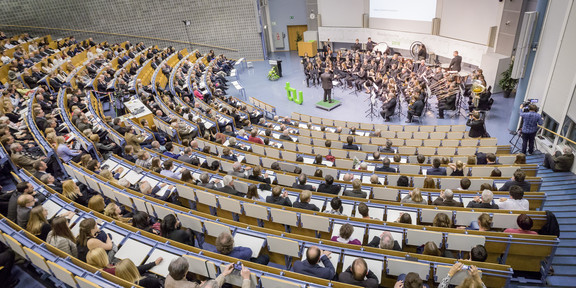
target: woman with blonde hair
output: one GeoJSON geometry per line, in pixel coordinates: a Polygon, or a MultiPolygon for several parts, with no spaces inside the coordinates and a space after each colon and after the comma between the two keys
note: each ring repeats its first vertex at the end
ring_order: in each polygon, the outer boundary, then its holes
{"type": "Polygon", "coordinates": [[[122,216],[120,207],[117,204],[113,203],[109,203],[104,210],[104,215],[119,221],[126,223],[131,222],[131,218],[127,218],[122,216]]]}
{"type": "Polygon", "coordinates": [[[415,188],[406,195],[401,201],[401,203],[418,204],[427,205],[428,201],[427,200],[423,198],[421,192],[419,188],[415,188]]]}
{"type": "Polygon", "coordinates": [[[81,205],[85,206],[89,205],[88,204],[89,199],[87,194],[83,193],[73,180],[67,180],[62,183],[62,194],[69,199],[81,205]]]}
{"type": "Polygon", "coordinates": [[[146,288],[150,288],[154,287],[154,288],[163,286],[158,278],[145,276],[146,277],[142,277],[140,272],[138,268],[130,259],[126,258],[121,261],[116,265],[115,270],[115,275],[120,278],[127,281],[141,286],[146,288]]]}
{"type": "MultiPolygon", "coordinates": [[[[113,275],[116,275],[116,265],[110,264],[108,256],[106,251],[102,248],[96,248],[89,251],[86,256],[86,262],[90,265],[102,270],[113,275]]],[[[155,266],[159,265],[163,258],[159,257],[153,262],[148,263],[137,267],[138,273],[142,274],[155,266]]]]}
{"type": "Polygon", "coordinates": [[[46,242],[47,235],[52,229],[50,225],[47,220],[47,210],[42,207],[42,205],[37,205],[39,206],[34,207],[30,212],[29,220],[27,225],[26,230],[40,239],[46,242]]]}
{"type": "Polygon", "coordinates": [[[99,213],[103,213],[105,209],[106,205],[104,199],[101,195],[93,195],[88,202],[88,208],[95,211],[99,213]]]}
{"type": "Polygon", "coordinates": [[[424,179],[423,188],[426,189],[436,189],[436,185],[435,181],[432,177],[428,176],[424,179]]]}
{"type": "Polygon", "coordinates": [[[450,176],[465,176],[464,173],[464,169],[466,168],[466,164],[459,160],[455,162],[457,163],[449,163],[448,166],[449,167],[453,170],[450,176]]]}

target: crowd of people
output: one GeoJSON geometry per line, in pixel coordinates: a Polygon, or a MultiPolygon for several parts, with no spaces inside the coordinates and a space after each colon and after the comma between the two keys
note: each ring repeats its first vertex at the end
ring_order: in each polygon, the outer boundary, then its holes
{"type": "MultiPolygon", "coordinates": [[[[292,202],[285,191],[259,166],[245,168],[231,150],[224,150],[221,155],[207,147],[199,149],[196,137],[222,144],[228,140],[231,149],[248,149],[240,144],[236,145],[234,139],[266,145],[268,138],[260,139],[257,126],[271,129],[263,115],[250,111],[243,102],[227,95],[229,73],[234,62],[212,51],[206,56],[211,65],[184,59],[175,73],[175,95],[166,87],[143,86],[135,77],[142,66],[148,60],[168,78],[174,68],[163,61],[178,52],[171,47],[163,50],[147,48],[142,43],[121,45],[97,44],[90,39],[79,43],[71,36],[59,49],[75,47],[57,57],[62,63],[52,63],[42,58],[54,72],[38,70],[36,66],[19,66],[19,60],[10,64],[23,75],[28,88],[24,88],[17,77],[3,90],[0,121],[0,142],[9,149],[11,162],[31,173],[49,188],[80,205],[149,233],[191,246],[200,246],[196,238],[204,236],[183,227],[173,214],[157,220],[143,211],[131,212],[75,180],[63,178],[55,156],[67,163],[72,161],[115,184],[180,206],[177,191],[159,197],[156,193],[165,183],[152,187],[146,180],[134,185],[122,176],[122,168],[111,170],[105,167],[80,145],[70,128],[65,127],[62,111],[58,111],[57,92],[63,90],[72,123],[83,136],[91,140],[104,159],[116,155],[144,168],[187,183],[258,201],[316,211],[322,209],[310,202],[314,192],[338,194],[342,187],[328,174],[316,190],[307,181],[307,175],[298,167],[294,172],[299,175],[292,187],[302,190],[298,201],[292,202]],[[105,130],[97,129],[88,112],[89,96],[92,89],[98,93],[136,94],[139,99],[160,119],[175,129],[185,148],[182,153],[174,153],[174,137],[153,128],[145,120],[132,126],[122,122],[121,118],[106,118],[107,125],[124,138],[127,145],[119,147],[105,130]],[[36,125],[56,154],[47,159],[24,121],[17,115],[28,106],[29,88],[35,88],[36,103],[31,107],[36,125]],[[62,72],[65,79],[69,76],[58,67],[69,62],[72,56],[96,46],[96,54],[90,55],[88,65],[75,76],[76,90],[66,81],[52,83],[62,72]],[[173,162],[154,157],[143,148],[215,172],[228,173],[221,181],[210,181],[210,174],[205,172],[196,181],[188,169],[174,170],[173,162]],[[231,170],[224,171],[217,161],[201,163],[193,154],[199,151],[235,161],[231,170]],[[250,185],[246,194],[238,191],[233,183],[238,177],[256,181],[257,185],[250,185]],[[48,82],[26,81],[27,72],[38,73],[35,78],[48,76],[48,82]],[[216,119],[217,127],[207,127],[203,119],[216,119]],[[221,114],[234,118],[233,122],[219,121],[221,114]],[[271,190],[271,196],[261,197],[258,190],[271,190]],[[109,61],[118,56],[118,67],[112,67],[109,61]],[[165,114],[164,105],[175,114],[165,114]],[[147,132],[154,137],[147,137],[137,131],[147,132]],[[194,123],[197,129],[189,129],[188,123],[194,123]],[[190,74],[190,86],[186,80],[190,74]]],[[[41,206],[47,197],[35,190],[32,183],[25,181],[17,184],[15,192],[0,194],[0,203],[9,219],[40,239],[97,268],[144,287],[197,287],[189,281],[188,262],[183,257],[171,261],[165,282],[146,271],[163,262],[162,257],[138,267],[130,259],[118,260],[114,256],[118,249],[108,234],[101,231],[93,217],[79,221],[79,234],[74,238],[68,224],[74,213],[70,211],[47,220],[47,210],[41,206]]],[[[425,95],[419,81],[423,75],[413,71],[412,61],[396,54],[389,59],[386,54],[355,51],[336,56],[335,61],[327,57],[315,62],[321,67],[337,70],[340,63],[339,80],[357,89],[375,93],[389,101],[401,93],[422,102],[425,95]],[[353,58],[355,63],[350,67],[371,76],[345,75],[353,58]]],[[[299,273],[366,287],[379,286],[375,273],[382,271],[370,271],[365,261],[360,257],[338,275],[330,261],[330,253],[312,245],[307,251],[306,258],[294,264],[293,270],[299,273]]],[[[494,204],[491,183],[468,207],[498,209],[528,210],[528,201],[523,198],[523,191],[529,191],[524,172],[520,170],[500,190],[510,192],[510,198],[501,198],[494,204]]],[[[222,233],[216,238],[213,252],[264,265],[269,264],[270,256],[263,252],[253,258],[251,248],[235,245],[232,234],[222,233]]],[[[454,198],[454,192],[446,188],[434,202],[424,198],[419,189],[414,189],[400,202],[446,206],[464,206],[454,198]]],[[[242,288],[251,286],[250,271],[245,267],[238,269],[229,264],[216,279],[204,282],[201,287],[221,287],[226,276],[237,270],[243,279],[242,288]]],[[[388,231],[370,240],[369,247],[402,251],[401,244],[388,231]]],[[[354,226],[345,223],[331,241],[362,246],[362,239],[353,239],[354,226]]],[[[431,242],[419,247],[421,254],[465,259],[431,242]]],[[[342,192],[345,196],[367,198],[360,181],[348,173],[343,180],[351,184],[351,189],[342,192]]],[[[503,232],[532,234],[532,220],[525,214],[519,214],[518,228],[503,232]]],[[[491,229],[489,214],[484,213],[475,221],[461,228],[487,231],[491,229]]],[[[467,252],[467,259],[482,262],[486,260],[486,249],[480,245],[467,252]]],[[[343,208],[340,198],[335,195],[324,212],[342,216],[343,208]]],[[[408,283],[423,283],[416,273],[408,273],[398,278],[398,284],[409,288],[408,283]]],[[[434,159],[426,175],[447,175],[440,159],[434,159]]],[[[456,227],[446,214],[439,213],[432,224],[436,227],[456,227]]],[[[481,285],[477,268],[470,266],[466,283],[481,285]]],[[[355,217],[371,219],[369,206],[362,202],[355,217]]],[[[463,269],[457,262],[440,284],[447,286],[451,277],[463,269]]],[[[290,139],[289,118],[274,120],[285,125],[281,129],[285,140],[290,139]]],[[[452,165],[453,176],[464,176],[464,163],[443,163],[452,165]]],[[[386,157],[377,171],[396,172],[386,157]]],[[[392,221],[414,224],[409,213],[404,213],[392,221]]],[[[400,176],[397,186],[408,186],[408,177],[400,176]]],[[[461,189],[466,190],[471,185],[462,178],[461,189]]],[[[485,160],[494,163],[495,155],[485,155],[485,160]]],[[[327,155],[321,155],[315,163],[320,164],[327,155]]],[[[278,162],[270,169],[280,171],[278,162]]],[[[358,149],[352,142],[346,149],[358,149]]],[[[556,159],[547,159],[548,163],[557,163],[556,159]]],[[[475,161],[481,162],[481,154],[475,161]]],[[[372,184],[378,184],[376,176],[372,184]]],[[[182,60],[184,55],[176,54],[182,60]]]]}

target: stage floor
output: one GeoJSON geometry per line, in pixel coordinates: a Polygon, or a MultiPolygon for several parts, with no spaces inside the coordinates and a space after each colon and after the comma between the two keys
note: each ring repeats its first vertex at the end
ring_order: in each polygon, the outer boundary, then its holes
{"type": "MultiPolygon", "coordinates": [[[[375,111],[377,116],[370,119],[365,112],[370,109],[369,95],[363,92],[353,93],[351,89],[344,89],[336,86],[333,90],[333,99],[341,101],[341,106],[331,111],[316,108],[316,103],[323,100],[323,90],[320,85],[315,86],[310,83],[310,87],[306,87],[306,83],[300,58],[295,51],[292,52],[278,52],[270,55],[270,59],[282,59],[282,77],[277,81],[269,81],[266,77],[270,68],[268,61],[253,61],[254,68],[246,69],[238,74],[239,82],[245,89],[247,96],[256,98],[276,107],[277,114],[283,116],[290,116],[291,112],[296,112],[321,117],[349,121],[372,123],[385,123],[383,118],[379,116],[380,107],[375,111]],[[288,100],[285,89],[286,82],[290,82],[291,87],[303,92],[303,103],[300,105],[288,100]]],[[[497,137],[499,146],[507,144],[512,137],[507,130],[510,109],[513,109],[514,98],[503,98],[502,93],[492,94],[495,102],[487,117],[486,126],[492,137],[497,137]]],[[[436,109],[433,107],[432,111],[428,110],[422,118],[422,125],[443,125],[466,124],[467,117],[466,111],[463,111],[464,116],[442,119],[437,119],[436,109]]],[[[388,123],[406,125],[419,125],[418,123],[406,124],[406,116],[399,117],[395,116],[388,123]]],[[[239,92],[230,85],[229,94],[235,96],[240,96],[239,92]]],[[[406,103],[402,101],[402,113],[406,112],[406,103]]],[[[429,102],[431,106],[435,106],[436,100],[432,98],[429,102]]]]}

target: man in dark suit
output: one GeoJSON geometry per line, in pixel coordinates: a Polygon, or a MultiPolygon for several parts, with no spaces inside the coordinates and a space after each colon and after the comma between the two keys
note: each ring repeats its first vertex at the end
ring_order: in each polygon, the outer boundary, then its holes
{"type": "Polygon", "coordinates": [[[294,272],[329,280],[333,279],[335,275],[335,269],[329,258],[331,253],[332,252],[326,251],[322,251],[316,246],[312,246],[307,249],[306,255],[306,261],[295,261],[293,270],[294,272]],[[318,264],[321,260],[322,261],[324,268],[318,264]]]}
{"type": "Polygon", "coordinates": [[[177,159],[177,160],[190,164],[192,163],[192,158],[193,160],[192,154],[192,150],[190,147],[186,147],[184,150],[184,155],[179,156],[177,159]]]}
{"type": "Polygon", "coordinates": [[[341,147],[344,149],[353,150],[359,150],[359,147],[357,145],[353,144],[353,140],[354,140],[353,136],[347,136],[347,144],[345,144],[341,147]]]}
{"type": "Polygon", "coordinates": [[[200,178],[200,182],[196,184],[198,185],[209,189],[217,189],[217,188],[214,183],[209,182],[210,176],[208,173],[204,173],[198,178],[200,178]]]}
{"type": "Polygon", "coordinates": [[[325,68],[325,72],[321,74],[320,79],[321,79],[322,87],[324,91],[324,97],[323,101],[332,103],[333,102],[331,98],[331,91],[333,87],[333,76],[330,72],[329,68],[325,68]]]}
{"type": "Polygon", "coordinates": [[[368,37],[368,39],[366,43],[366,50],[372,52],[375,45],[377,45],[377,43],[373,41],[372,41],[371,37],[368,37]]]}
{"type": "Polygon", "coordinates": [[[462,58],[459,54],[458,51],[454,51],[453,54],[454,58],[451,61],[449,65],[448,70],[461,72],[461,68],[462,58]]]}
{"type": "Polygon", "coordinates": [[[279,205],[292,207],[292,203],[290,199],[287,196],[287,191],[282,192],[282,190],[280,186],[275,186],[272,190],[272,195],[266,197],[266,202],[279,205]]]}
{"type": "Polygon", "coordinates": [[[386,231],[385,231],[379,236],[374,236],[372,240],[367,244],[367,246],[376,248],[385,249],[391,250],[402,251],[402,249],[398,242],[392,236],[390,232],[386,231]]]}
{"type": "Polygon", "coordinates": [[[563,154],[560,153],[560,151],[556,151],[555,155],[553,157],[550,153],[546,153],[543,166],[549,169],[551,169],[555,172],[566,172],[570,171],[572,166],[574,162],[574,155],[570,147],[565,147],[563,150],[563,154]]]}
{"type": "Polygon", "coordinates": [[[446,189],[442,191],[441,192],[440,197],[433,201],[433,205],[440,206],[463,207],[463,203],[454,200],[453,197],[453,191],[450,189],[446,189]]]}
{"type": "Polygon", "coordinates": [[[338,194],[342,187],[338,184],[333,184],[334,180],[333,176],[329,175],[325,175],[325,183],[321,183],[318,188],[317,191],[318,192],[333,194],[335,195],[338,194]]]}
{"type": "Polygon", "coordinates": [[[361,190],[361,181],[358,179],[354,179],[352,182],[352,190],[347,190],[342,194],[345,196],[362,198],[366,198],[367,197],[367,193],[361,190]]]}
{"type": "Polygon", "coordinates": [[[412,98],[412,104],[408,106],[407,119],[406,123],[411,123],[412,121],[413,116],[421,116],[424,106],[424,104],[421,98],[414,96],[412,98]]]}
{"type": "Polygon", "coordinates": [[[433,167],[428,169],[426,175],[436,175],[445,176],[447,175],[446,168],[442,167],[440,167],[441,163],[440,159],[438,158],[434,158],[432,162],[433,167]]]}
{"type": "Polygon", "coordinates": [[[512,179],[506,182],[505,183],[499,190],[500,191],[509,191],[511,186],[515,185],[519,186],[525,191],[530,191],[530,183],[524,180],[526,176],[525,172],[520,169],[517,169],[514,173],[512,179]]]}
{"type": "Polygon", "coordinates": [[[383,166],[379,167],[376,168],[375,171],[382,172],[390,172],[394,173],[396,172],[396,168],[390,167],[390,163],[391,163],[389,158],[384,158],[382,162],[383,166]]]}
{"type": "MultiPolygon", "coordinates": [[[[368,270],[367,264],[363,258],[356,258],[353,262],[345,271],[339,274],[339,281],[348,284],[355,285],[368,288],[376,288],[380,285],[377,277],[373,271],[368,270]]],[[[381,271],[375,271],[379,273],[381,271]]]]}
{"type": "Polygon", "coordinates": [[[482,137],[485,133],[484,124],[484,120],[480,118],[480,113],[477,111],[473,111],[472,113],[471,111],[469,118],[466,123],[467,126],[470,126],[469,135],[470,138],[477,138],[482,137]]]}
{"type": "Polygon", "coordinates": [[[499,209],[499,206],[496,204],[492,204],[493,196],[493,192],[489,190],[485,190],[482,192],[482,196],[475,196],[473,201],[469,202],[467,206],[467,208],[473,208],[492,209],[499,209]]]}
{"type": "MultiPolygon", "coordinates": [[[[280,140],[288,141],[293,142],[293,139],[289,136],[289,132],[288,129],[285,129],[279,137],[280,140]]],[[[227,127],[229,127],[228,125],[227,127]]]]}
{"type": "Polygon", "coordinates": [[[292,188],[295,188],[303,190],[314,190],[314,188],[310,185],[305,183],[307,182],[307,178],[306,174],[302,173],[301,173],[298,177],[297,183],[293,183],[292,188]]]}
{"type": "Polygon", "coordinates": [[[355,51],[361,50],[362,46],[359,42],[359,39],[356,39],[354,44],[352,46],[352,50],[355,51]]]}
{"type": "Polygon", "coordinates": [[[383,104],[382,106],[382,110],[380,112],[381,116],[384,118],[385,122],[391,121],[390,120],[390,118],[394,113],[397,102],[396,96],[392,93],[388,93],[386,99],[383,104]]]}
{"type": "Polygon", "coordinates": [[[234,187],[234,181],[232,176],[230,175],[226,175],[225,177],[224,175],[223,182],[224,186],[222,188],[216,189],[218,190],[225,193],[232,194],[230,195],[244,196],[244,194],[237,191],[234,187]]]}
{"type": "Polygon", "coordinates": [[[294,202],[293,205],[294,208],[298,208],[307,210],[316,211],[320,211],[320,209],[314,204],[309,203],[312,195],[312,192],[309,190],[303,190],[300,194],[300,196],[299,201],[294,202]]]}

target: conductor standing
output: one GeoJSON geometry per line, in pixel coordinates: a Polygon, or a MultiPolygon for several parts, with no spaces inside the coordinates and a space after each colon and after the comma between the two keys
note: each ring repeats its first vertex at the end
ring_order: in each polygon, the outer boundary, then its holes
{"type": "Polygon", "coordinates": [[[330,72],[329,68],[326,68],[324,73],[321,74],[320,78],[322,83],[322,87],[324,91],[324,102],[328,102],[332,103],[333,102],[331,98],[331,91],[333,87],[333,77],[331,73],[330,72]]]}

